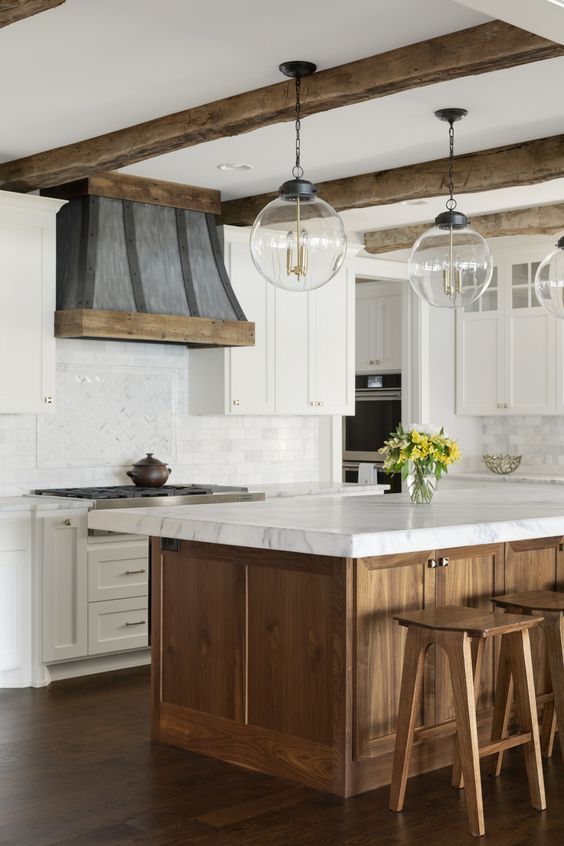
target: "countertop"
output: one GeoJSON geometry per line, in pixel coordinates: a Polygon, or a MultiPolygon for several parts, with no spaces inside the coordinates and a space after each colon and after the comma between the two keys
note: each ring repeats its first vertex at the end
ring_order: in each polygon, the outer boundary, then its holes
{"type": "Polygon", "coordinates": [[[25,511],[62,510],[77,509],[87,510],[94,503],[89,500],[58,497],[26,495],[27,496],[7,497],[0,497],[0,512],[25,511]]]}
{"type": "Polygon", "coordinates": [[[127,533],[160,536],[214,543],[345,557],[361,557],[564,535],[564,490],[556,486],[524,485],[508,486],[494,483],[485,488],[438,491],[431,505],[413,506],[406,494],[381,495],[375,494],[349,496],[345,494],[270,499],[264,502],[196,505],[154,509],[125,509],[90,512],[89,527],[127,533]]]}
{"type": "Polygon", "coordinates": [[[335,493],[344,493],[352,495],[371,493],[382,494],[389,489],[389,485],[359,485],[355,483],[320,481],[311,481],[307,482],[275,483],[248,486],[250,492],[264,492],[267,499],[282,497],[321,495],[335,493]]]}
{"type": "Polygon", "coordinates": [[[564,475],[554,474],[549,475],[528,473],[519,469],[511,474],[501,475],[495,474],[490,471],[485,470],[481,472],[463,472],[459,473],[453,472],[449,474],[448,479],[484,482],[505,483],[543,484],[560,485],[564,485],[564,475]]]}

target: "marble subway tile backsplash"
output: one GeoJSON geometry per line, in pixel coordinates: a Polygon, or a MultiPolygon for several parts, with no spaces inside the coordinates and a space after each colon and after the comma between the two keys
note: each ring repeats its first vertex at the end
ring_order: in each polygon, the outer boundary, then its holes
{"type": "Polygon", "coordinates": [[[500,417],[483,417],[482,440],[484,453],[522,454],[521,468],[532,473],[545,474],[564,473],[564,418],[557,416],[500,416],[500,417]]]}
{"type": "Polygon", "coordinates": [[[270,482],[297,482],[318,479],[318,420],[313,417],[210,417],[190,416],[188,406],[189,351],[182,346],[76,340],[57,340],[57,388],[55,412],[42,415],[0,414],[0,496],[19,495],[35,488],[122,484],[130,483],[124,470],[150,450],[172,467],[171,483],[260,484],[270,482]]]}

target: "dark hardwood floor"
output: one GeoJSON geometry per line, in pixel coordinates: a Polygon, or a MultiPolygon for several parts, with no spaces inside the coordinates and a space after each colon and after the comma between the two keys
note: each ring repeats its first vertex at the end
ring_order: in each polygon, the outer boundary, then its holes
{"type": "MultiPolygon", "coordinates": [[[[467,832],[463,794],[451,789],[446,769],[410,780],[405,812],[396,816],[387,809],[388,789],[377,790],[345,801],[206,758],[149,742],[149,677],[146,668],[57,683],[45,689],[0,692],[0,843],[9,846],[192,846],[267,846],[408,846],[451,846],[477,841],[467,832]]],[[[559,749],[545,765],[549,809],[542,814],[531,809],[520,749],[506,755],[507,761],[502,778],[483,780],[487,834],[480,843],[498,846],[556,846],[564,841],[564,769],[559,749]]]]}

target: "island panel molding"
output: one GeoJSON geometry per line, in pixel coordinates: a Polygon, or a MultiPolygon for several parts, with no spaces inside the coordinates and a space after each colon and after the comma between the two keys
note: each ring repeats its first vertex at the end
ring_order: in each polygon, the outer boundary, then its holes
{"type": "MultiPolygon", "coordinates": [[[[472,225],[485,238],[508,236],[523,236],[558,233],[564,229],[564,203],[519,209],[484,215],[471,216],[472,225]]],[[[378,254],[396,250],[410,249],[416,241],[433,223],[427,223],[377,230],[364,233],[364,246],[366,251],[372,254],[378,254]]]]}
{"type": "MultiPolygon", "coordinates": [[[[272,85],[236,95],[82,141],[0,164],[0,186],[7,190],[28,191],[88,177],[92,174],[124,167],[143,160],[216,139],[242,134],[265,126],[295,119],[291,81],[272,85]]],[[[483,73],[559,56],[564,53],[564,47],[501,21],[494,20],[474,27],[318,72],[304,82],[302,88],[302,115],[312,114],[447,80],[483,73]]]]}
{"type": "Polygon", "coordinates": [[[47,11],[63,4],[66,0],[0,0],[0,28],[4,27],[42,12],[47,11]]]}
{"type": "MultiPolygon", "coordinates": [[[[403,567],[394,556],[384,556],[381,561],[330,557],[182,541],[177,551],[162,551],[160,538],[153,538],[152,602],[153,634],[153,739],[347,797],[390,783],[405,633],[393,617],[399,612],[443,607],[454,602],[489,610],[490,596],[537,584],[552,590],[564,588],[562,537],[514,543],[431,550],[416,557],[408,553],[403,567]]],[[[455,732],[449,674],[441,650],[428,651],[422,700],[410,774],[426,772],[454,763],[455,732]]],[[[484,655],[480,676],[482,687],[478,701],[478,722],[481,741],[487,741],[491,727],[496,655],[493,642],[484,655]]],[[[538,664],[539,706],[546,704],[543,664],[538,664]]],[[[534,650],[537,662],[543,644],[537,639],[534,650]]]]}
{"type": "MultiPolygon", "coordinates": [[[[564,176],[564,134],[465,154],[456,157],[457,182],[463,194],[540,183],[564,176]]],[[[448,158],[316,183],[318,192],[335,210],[340,211],[389,204],[412,199],[423,199],[440,196],[447,190],[448,158]]],[[[239,226],[251,225],[259,212],[276,195],[263,194],[222,203],[222,219],[224,223],[239,226]]]]}

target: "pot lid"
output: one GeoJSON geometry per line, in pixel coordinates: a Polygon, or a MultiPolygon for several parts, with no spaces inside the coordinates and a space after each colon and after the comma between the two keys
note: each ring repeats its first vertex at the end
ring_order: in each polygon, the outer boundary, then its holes
{"type": "Polygon", "coordinates": [[[161,461],[154,457],[153,453],[147,453],[145,458],[140,460],[131,466],[133,467],[156,466],[166,467],[166,463],[161,461]]]}

